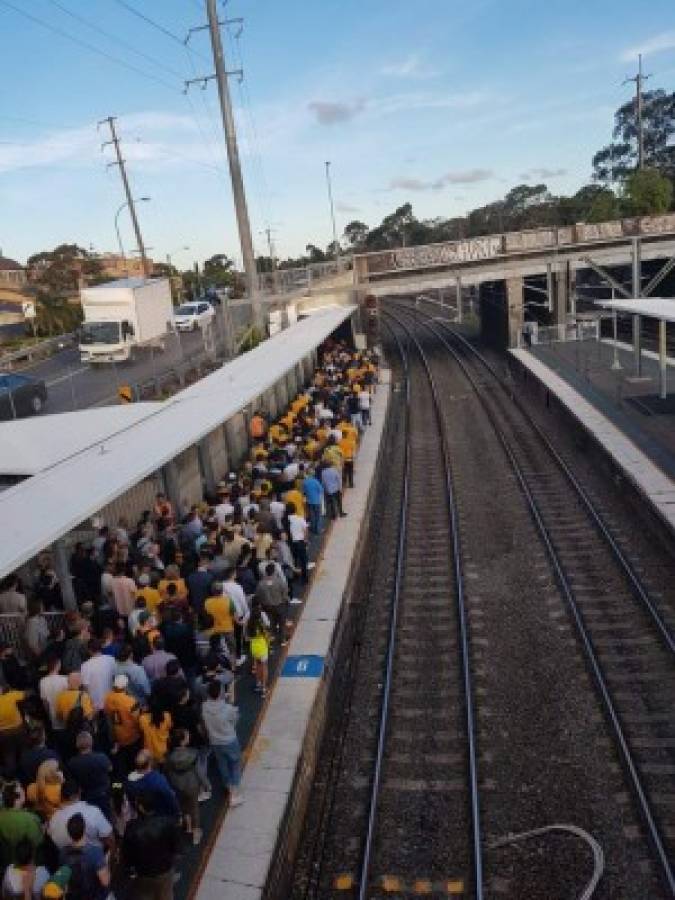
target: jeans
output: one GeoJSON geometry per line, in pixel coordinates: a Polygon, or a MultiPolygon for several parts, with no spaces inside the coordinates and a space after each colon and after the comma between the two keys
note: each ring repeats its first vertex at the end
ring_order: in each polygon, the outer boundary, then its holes
{"type": "Polygon", "coordinates": [[[241,780],[241,751],[239,743],[237,739],[225,744],[218,744],[211,747],[219,772],[222,781],[225,786],[231,788],[238,788],[241,780]]]}
{"type": "Polygon", "coordinates": [[[308,579],[308,565],[307,544],[303,539],[299,541],[292,541],[290,545],[295,564],[300,567],[302,576],[302,577],[306,583],[308,579]]]}
{"type": "Polygon", "coordinates": [[[371,423],[370,408],[366,409],[362,409],[361,414],[362,420],[364,425],[370,425],[371,423]]]}
{"type": "Polygon", "coordinates": [[[211,785],[208,778],[208,762],[211,751],[210,746],[202,746],[197,749],[196,773],[200,784],[200,790],[211,792],[211,785]]]}
{"type": "Polygon", "coordinates": [[[361,432],[363,425],[362,415],[360,410],[358,413],[352,413],[350,417],[352,426],[356,427],[361,432]]]}
{"type": "Polygon", "coordinates": [[[338,491],[332,494],[326,494],[326,500],[328,512],[331,519],[335,519],[339,515],[343,515],[342,500],[342,491],[338,491]]]}
{"type": "Polygon", "coordinates": [[[321,531],[321,504],[308,504],[309,520],[310,531],[315,534],[319,534],[321,531]]]}

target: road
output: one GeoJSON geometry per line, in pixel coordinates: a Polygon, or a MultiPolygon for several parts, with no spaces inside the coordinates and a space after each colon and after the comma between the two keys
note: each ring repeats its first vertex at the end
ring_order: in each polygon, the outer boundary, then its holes
{"type": "Polygon", "coordinates": [[[117,390],[120,385],[144,382],[204,353],[203,333],[199,330],[191,333],[173,333],[168,336],[167,346],[164,352],[148,349],[138,350],[136,359],[126,363],[90,365],[81,363],[78,349],[70,347],[57,353],[50,358],[21,369],[21,372],[44,380],[48,389],[48,400],[44,412],[50,414],[118,403],[117,390]]]}

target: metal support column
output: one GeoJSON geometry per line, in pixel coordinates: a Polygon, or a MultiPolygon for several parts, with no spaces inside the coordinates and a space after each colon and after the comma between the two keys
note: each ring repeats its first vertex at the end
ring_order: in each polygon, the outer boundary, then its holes
{"type": "Polygon", "coordinates": [[[665,319],[659,321],[659,368],[660,372],[659,376],[660,398],[665,400],[667,396],[667,367],[666,344],[666,330],[667,324],[665,319]]]}
{"type": "Polygon", "coordinates": [[[456,290],[457,312],[457,323],[461,324],[463,316],[462,303],[462,287],[461,276],[458,275],[456,279],[456,290]]]}
{"type": "Polygon", "coordinates": [[[64,540],[59,539],[52,544],[52,552],[54,564],[54,568],[61,590],[64,607],[67,611],[78,609],[68,562],[68,556],[64,540]]]}
{"type": "Polygon", "coordinates": [[[634,368],[636,376],[641,376],[642,372],[641,341],[641,317],[638,313],[632,316],[633,336],[634,364],[634,368]]]}
{"type": "Polygon", "coordinates": [[[632,237],[632,285],[633,297],[636,299],[642,297],[641,286],[641,241],[639,237],[632,237]]]}

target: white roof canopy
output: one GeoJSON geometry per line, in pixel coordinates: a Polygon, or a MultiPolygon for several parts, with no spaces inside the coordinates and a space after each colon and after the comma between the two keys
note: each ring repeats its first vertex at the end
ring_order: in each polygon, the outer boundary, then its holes
{"type": "Polygon", "coordinates": [[[152,402],[143,402],[124,406],[115,406],[54,414],[16,420],[0,424],[0,475],[25,476],[36,474],[95,444],[99,444],[112,435],[130,427],[154,412],[161,404],[152,402]]]}
{"type": "Polygon", "coordinates": [[[660,298],[646,297],[633,299],[621,299],[609,301],[598,301],[603,307],[620,312],[634,314],[669,322],[675,322],[675,298],[660,298]]]}
{"type": "MultiPolygon", "coordinates": [[[[355,306],[323,309],[265,341],[254,350],[244,354],[166,402],[159,404],[136,423],[82,450],[0,494],[0,520],[3,526],[0,544],[0,577],[14,570],[136,484],[198,441],[260,396],[322,342],[351,315],[355,306]]],[[[37,420],[48,424],[51,432],[56,415],[37,420]]]]}

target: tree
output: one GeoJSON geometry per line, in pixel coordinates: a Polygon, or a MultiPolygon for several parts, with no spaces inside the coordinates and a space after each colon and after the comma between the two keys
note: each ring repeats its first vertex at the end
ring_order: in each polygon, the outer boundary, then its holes
{"type": "Polygon", "coordinates": [[[344,230],[343,235],[349,246],[353,250],[358,250],[362,248],[365,243],[368,233],[368,226],[364,223],[358,220],[353,220],[347,224],[344,230]]]}
{"type": "Polygon", "coordinates": [[[305,249],[308,256],[308,263],[315,263],[324,262],[326,259],[326,255],[320,248],[311,243],[306,245],[305,249]]]}
{"type": "Polygon", "coordinates": [[[327,261],[332,260],[339,256],[342,250],[339,241],[331,241],[327,246],[326,250],[325,257],[327,261]]]}
{"type": "MultiPolygon", "coordinates": [[[[671,178],[675,178],[675,145],[673,141],[675,134],[675,92],[669,94],[660,89],[643,93],[643,126],[645,166],[656,169],[671,178]]],[[[613,131],[613,142],[596,153],[593,159],[594,176],[595,180],[607,183],[624,180],[638,165],[638,138],[636,97],[621,106],[615,114],[615,123],[613,131]]]]}
{"type": "Polygon", "coordinates": [[[231,286],[234,276],[233,269],[234,263],[226,254],[216,254],[205,261],[203,268],[204,279],[214,286],[231,286]]]}
{"type": "Polygon", "coordinates": [[[641,216],[662,214],[669,210],[673,199],[673,185],[671,180],[654,169],[643,169],[634,172],[626,178],[624,189],[624,199],[626,206],[626,210],[630,215],[641,216]]]}
{"type": "Polygon", "coordinates": [[[102,280],[102,265],[96,257],[76,244],[61,244],[51,251],[44,251],[30,256],[27,265],[30,279],[51,294],[60,297],[77,292],[81,281],[92,283],[102,280]]]}

